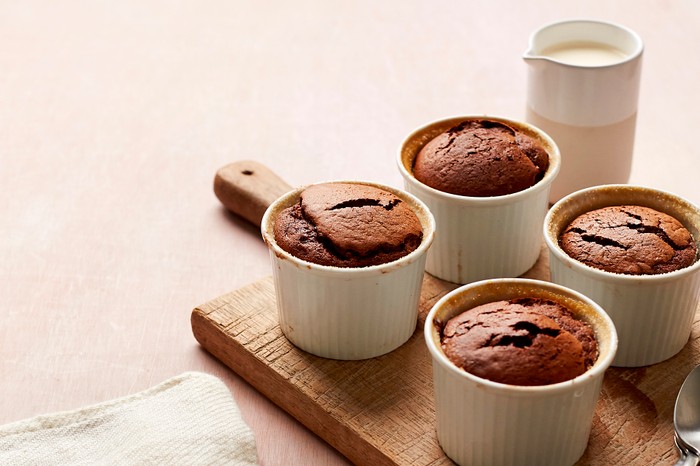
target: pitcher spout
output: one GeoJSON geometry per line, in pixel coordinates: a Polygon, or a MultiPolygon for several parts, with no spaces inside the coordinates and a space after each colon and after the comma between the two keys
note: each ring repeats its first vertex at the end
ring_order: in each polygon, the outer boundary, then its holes
{"type": "Polygon", "coordinates": [[[529,65],[536,65],[551,61],[549,58],[541,53],[541,47],[537,46],[536,41],[534,36],[532,36],[529,41],[528,48],[523,54],[522,59],[529,65]]]}
{"type": "Polygon", "coordinates": [[[524,53],[522,57],[525,62],[530,66],[540,66],[548,62],[553,61],[548,57],[536,54],[531,48],[524,53]]]}

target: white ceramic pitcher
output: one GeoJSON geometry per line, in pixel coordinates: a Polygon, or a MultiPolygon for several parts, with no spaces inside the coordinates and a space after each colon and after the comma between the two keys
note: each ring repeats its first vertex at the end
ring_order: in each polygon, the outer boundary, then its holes
{"type": "Polygon", "coordinates": [[[554,139],[561,152],[561,170],[551,189],[549,201],[554,202],[566,195],[580,189],[596,185],[628,182],[632,163],[643,46],[641,38],[634,32],[620,25],[592,20],[569,20],[544,26],[531,35],[529,47],[522,58],[529,65],[527,95],[527,122],[543,130],[554,139]]]}

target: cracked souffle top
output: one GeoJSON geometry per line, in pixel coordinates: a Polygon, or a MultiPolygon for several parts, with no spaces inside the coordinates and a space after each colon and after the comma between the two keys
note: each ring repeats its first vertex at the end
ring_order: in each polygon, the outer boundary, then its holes
{"type": "Polygon", "coordinates": [[[468,310],[454,317],[447,322],[442,331],[442,348],[446,356],[457,366],[472,374],[493,381],[506,384],[528,386],[553,384],[572,379],[582,374],[593,365],[598,356],[598,347],[593,330],[589,325],[575,318],[571,311],[557,302],[538,298],[517,298],[512,300],[488,303],[468,310]]]}
{"type": "Polygon", "coordinates": [[[669,215],[646,207],[639,206],[621,205],[602,208],[588,212],[578,217],[564,230],[559,241],[562,248],[569,256],[589,266],[614,273],[638,275],[666,273],[689,266],[696,261],[697,247],[690,232],[676,219],[669,215]]]}
{"type": "Polygon", "coordinates": [[[416,157],[413,168],[413,173],[416,179],[429,186],[444,192],[465,196],[486,197],[510,194],[523,190],[537,183],[544,175],[549,165],[549,156],[543,147],[535,139],[500,122],[488,120],[466,120],[434,138],[423,147],[416,157]]]}
{"type": "Polygon", "coordinates": [[[391,262],[410,253],[420,245],[423,235],[420,221],[410,206],[392,193],[368,185],[343,183],[326,183],[308,187],[301,193],[300,202],[280,212],[274,224],[274,238],[281,248],[300,259],[322,265],[342,267],[362,267],[391,262]]]}

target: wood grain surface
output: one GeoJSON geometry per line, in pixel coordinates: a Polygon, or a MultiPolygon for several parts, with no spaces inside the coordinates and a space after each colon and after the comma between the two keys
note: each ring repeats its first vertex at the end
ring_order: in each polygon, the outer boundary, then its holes
{"type": "MultiPolygon", "coordinates": [[[[193,332],[200,344],[255,387],[355,463],[385,465],[434,465],[451,463],[439,447],[435,433],[431,359],[424,341],[422,329],[427,313],[437,300],[457,286],[426,274],[423,281],[418,328],[410,340],[398,349],[382,357],[359,361],[338,361],[316,357],[294,347],[283,335],[278,325],[273,281],[268,277],[194,308],[191,317],[193,332]]],[[[700,345],[694,337],[676,357],[657,365],[633,369],[611,368],[606,372],[601,396],[596,409],[589,445],[579,464],[601,465],[624,464],[671,464],[678,458],[673,442],[673,406],[678,389],[690,369],[700,362],[700,345]]],[[[548,280],[547,254],[544,250],[537,264],[524,277],[548,280]]]]}

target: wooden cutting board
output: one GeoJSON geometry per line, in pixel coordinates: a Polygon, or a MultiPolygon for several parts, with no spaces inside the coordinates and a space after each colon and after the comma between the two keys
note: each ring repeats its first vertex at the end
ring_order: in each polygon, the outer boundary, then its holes
{"type": "MultiPolygon", "coordinates": [[[[286,340],[278,326],[273,282],[271,276],[194,308],[191,317],[193,333],[202,346],[269,398],[355,463],[378,465],[429,465],[452,464],[439,447],[435,432],[431,358],[424,343],[422,327],[428,311],[439,298],[457,286],[426,274],[423,282],[418,327],[411,339],[400,348],[382,357],[361,361],[341,361],[319,358],[296,348],[286,340]]],[[[700,360],[700,322],[696,319],[690,341],[676,357],[657,365],[633,369],[610,368],[606,373],[600,399],[597,406],[588,448],[578,465],[672,465],[678,457],[673,441],[673,410],[676,395],[685,377],[700,360]]],[[[544,250],[539,261],[524,277],[548,279],[547,257],[544,250]]]]}
{"type": "MultiPolygon", "coordinates": [[[[429,465],[452,464],[439,447],[436,436],[431,361],[422,332],[425,318],[434,302],[458,285],[439,280],[426,273],[423,281],[417,330],[407,343],[387,355],[362,361],[341,361],[319,358],[296,348],[284,337],[278,325],[273,282],[271,276],[194,308],[191,317],[193,333],[202,346],[264,394],[355,463],[371,465],[429,465]]],[[[600,399],[597,405],[588,447],[579,465],[672,465],[678,457],[673,441],[673,409],[678,390],[686,376],[700,361],[700,322],[696,318],[690,341],[678,355],[657,365],[634,369],[610,368],[606,373],[600,399]]],[[[292,188],[270,169],[254,161],[238,161],[221,168],[214,179],[214,192],[226,208],[258,226],[268,205],[292,188]]],[[[549,280],[548,258],[544,247],[538,261],[523,277],[549,280]]]]}

